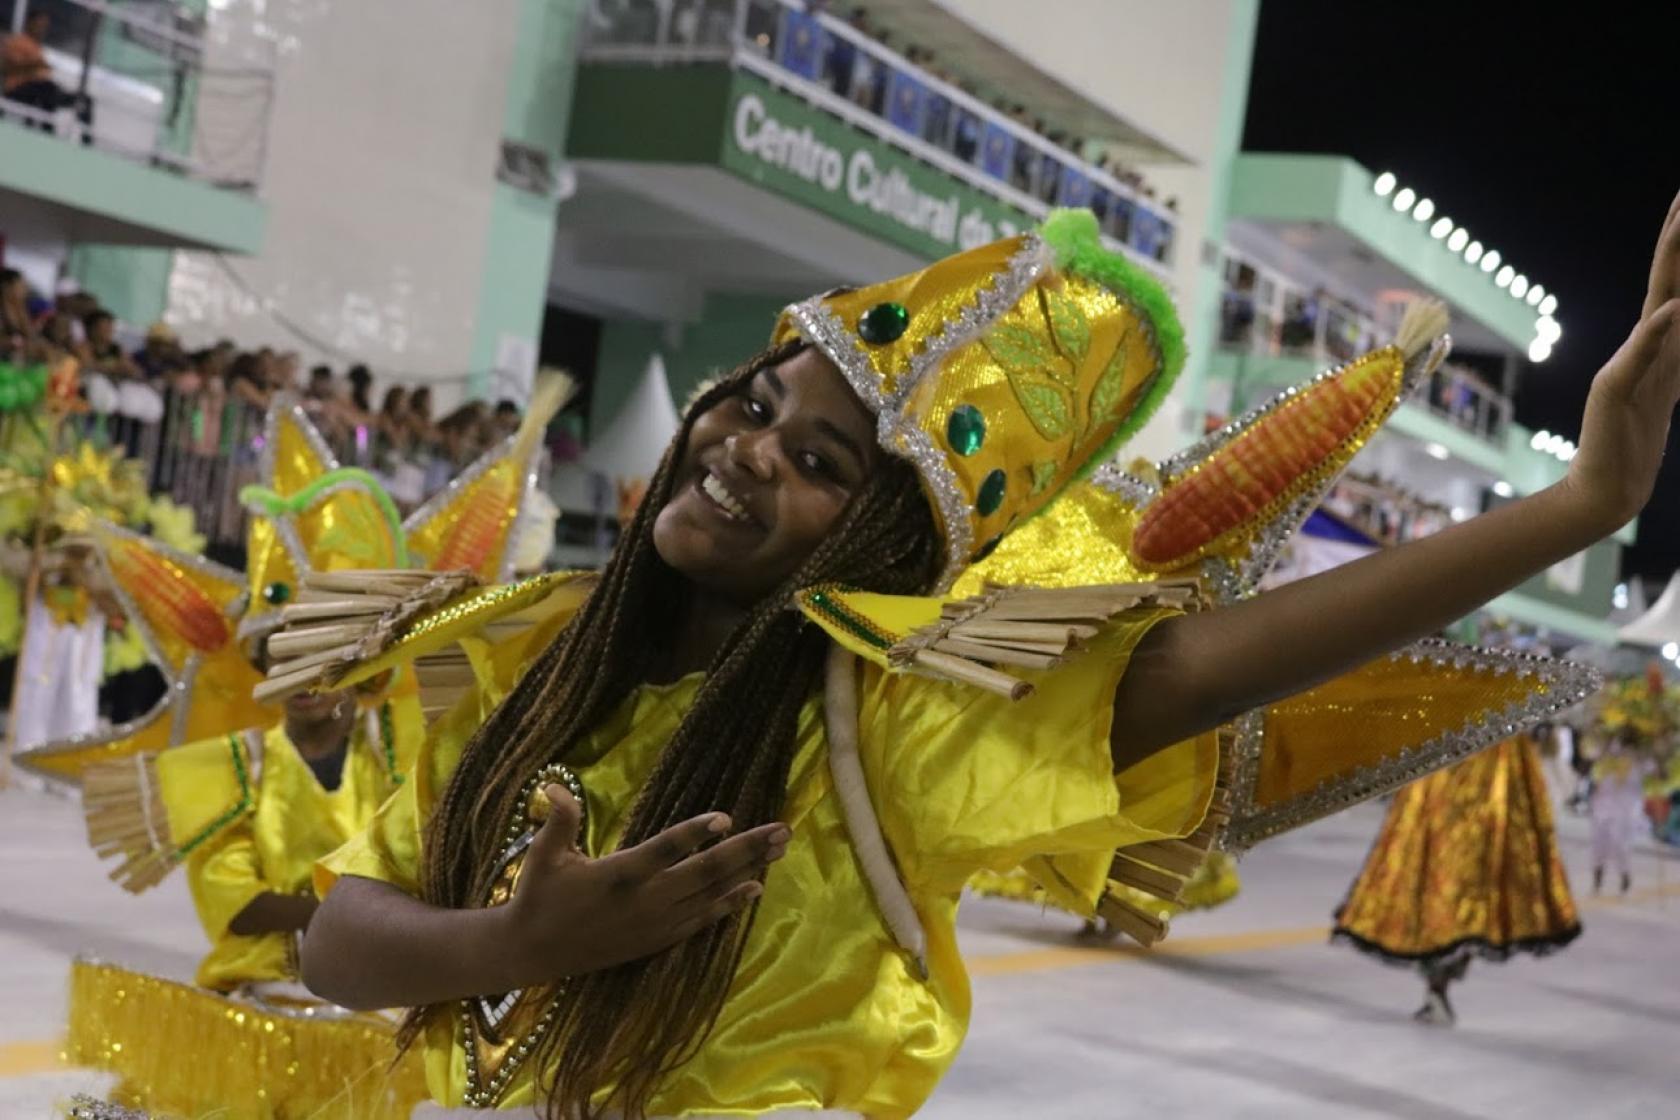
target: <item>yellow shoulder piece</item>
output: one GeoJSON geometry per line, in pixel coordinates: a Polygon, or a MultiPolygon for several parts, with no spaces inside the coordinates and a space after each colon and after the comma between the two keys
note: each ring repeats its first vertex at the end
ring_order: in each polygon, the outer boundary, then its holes
{"type": "MultiPolygon", "coordinates": [[[[594,573],[578,571],[546,573],[515,583],[476,588],[413,620],[399,638],[374,657],[355,666],[336,683],[341,688],[370,679],[391,668],[435,655],[466,638],[484,637],[496,645],[557,615],[574,615],[595,585],[594,573]]],[[[422,673],[422,691],[427,686],[422,673]]]]}
{"type": "Polygon", "coordinates": [[[1033,687],[1012,672],[1019,669],[1048,670],[1058,667],[1112,618],[1133,608],[1164,607],[1194,609],[1199,605],[1198,590],[1193,582],[1122,583],[1060,588],[1023,587],[991,588],[964,599],[937,599],[883,595],[824,585],[798,593],[798,607],[847,650],[891,670],[908,670],[970,685],[1018,700],[1031,693],[1033,687]]]}
{"type": "Polygon", "coordinates": [[[935,598],[887,595],[854,590],[834,585],[822,585],[799,592],[796,597],[797,606],[807,618],[825,630],[835,642],[856,655],[883,667],[896,668],[889,660],[888,653],[914,631],[938,621],[946,601],[935,598]]]}
{"type": "Polygon", "coordinates": [[[281,611],[282,627],[267,639],[272,665],[255,694],[268,701],[303,690],[351,687],[411,664],[414,668],[423,709],[428,718],[480,683],[472,661],[521,643],[521,636],[537,633],[551,639],[587,599],[596,582],[591,572],[555,572],[508,585],[479,586],[470,573],[393,572],[313,573],[304,580],[304,595],[281,611]]]}

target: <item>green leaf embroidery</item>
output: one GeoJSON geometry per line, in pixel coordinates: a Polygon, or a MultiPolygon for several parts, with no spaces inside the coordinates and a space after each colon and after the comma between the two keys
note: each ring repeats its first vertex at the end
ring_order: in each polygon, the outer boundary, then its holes
{"type": "Polygon", "coordinates": [[[1059,385],[1049,380],[1029,378],[1010,372],[1009,382],[1023,410],[1034,427],[1044,439],[1054,441],[1064,437],[1071,429],[1073,420],[1071,395],[1059,385]]]}
{"type": "Polygon", "coordinates": [[[1011,323],[999,323],[984,336],[983,343],[986,349],[1007,373],[1032,375],[1045,373],[1055,359],[1055,355],[1046,338],[1032,329],[1011,323]]]}
{"type": "Polygon", "coordinates": [[[1084,311],[1077,302],[1063,293],[1049,292],[1044,294],[1046,315],[1056,342],[1067,359],[1070,371],[1075,374],[1084,361],[1091,345],[1091,326],[1084,311]]]}
{"type": "Polygon", "coordinates": [[[1129,332],[1120,339],[1115,352],[1095,384],[1088,402],[1086,431],[1117,418],[1113,414],[1120,402],[1126,388],[1128,351],[1126,345],[1129,332]]]}

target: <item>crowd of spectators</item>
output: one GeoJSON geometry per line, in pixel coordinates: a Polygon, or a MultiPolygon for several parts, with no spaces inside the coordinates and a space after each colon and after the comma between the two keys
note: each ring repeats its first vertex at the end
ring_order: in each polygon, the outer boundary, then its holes
{"type": "Polygon", "coordinates": [[[20,272],[0,269],[0,361],[18,365],[49,363],[67,354],[77,360],[88,411],[81,420],[93,438],[106,440],[149,465],[152,488],[198,508],[201,527],[214,538],[239,539],[243,518],[236,500],[237,487],[254,479],[263,416],[276,392],[293,391],[342,464],[366,467],[381,477],[400,506],[411,507],[438,489],[481,453],[518,428],[522,413],[516,402],[471,400],[437,416],[430,385],[389,384],[377,395],[374,374],[360,363],[342,371],[318,364],[304,373],[299,354],[265,346],[247,350],[228,339],[200,348],[186,348],[168,324],[157,322],[137,337],[87,293],[68,289],[51,298],[32,291],[20,272]]]}
{"type": "Polygon", "coordinates": [[[1324,511],[1355,527],[1366,536],[1383,545],[1396,545],[1431,535],[1453,523],[1452,511],[1444,505],[1421,498],[1399,485],[1372,474],[1348,472],[1339,479],[1320,504],[1324,511]]]}

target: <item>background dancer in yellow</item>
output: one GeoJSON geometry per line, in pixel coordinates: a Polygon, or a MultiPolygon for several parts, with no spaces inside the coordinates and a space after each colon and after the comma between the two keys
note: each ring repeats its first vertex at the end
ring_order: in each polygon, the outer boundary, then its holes
{"type": "Polygon", "coordinates": [[[278,402],[265,423],[262,482],[241,494],[250,511],[247,572],[241,574],[101,521],[89,526],[111,588],[173,679],[170,694],[148,722],[120,739],[49,743],[20,757],[23,764],[58,779],[81,780],[90,840],[99,854],[122,858],[112,877],[131,891],[146,890],[181,863],[210,949],[197,970],[197,983],[223,997],[109,964],[80,961],[73,968],[68,1051],[74,1061],[121,1074],[120,1099],[159,1112],[265,1118],[274,1115],[404,1117],[419,1092],[413,1065],[391,1070],[391,1021],[325,1005],[299,985],[297,943],[317,907],[310,880],[315,862],[361,830],[411,766],[426,730],[412,669],[400,665],[352,689],[280,697],[260,677],[285,616],[317,612],[341,593],[307,591],[309,580],[350,589],[401,587],[412,565],[445,565],[458,586],[507,578],[513,568],[518,522],[538,434],[565,386],[546,387],[525,431],[488,454],[403,522],[379,484],[364,472],[339,467],[307,418],[289,399],[278,402]],[[234,703],[224,688],[196,684],[246,680],[234,703]],[[165,745],[187,727],[202,734],[193,742],[165,745]]]}

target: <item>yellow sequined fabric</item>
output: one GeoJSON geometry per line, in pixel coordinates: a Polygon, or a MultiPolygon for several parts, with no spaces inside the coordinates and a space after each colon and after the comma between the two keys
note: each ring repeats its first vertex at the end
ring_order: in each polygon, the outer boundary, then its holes
{"type": "Polygon", "coordinates": [[[175,744],[225,734],[231,721],[243,721],[245,726],[265,724],[274,718],[274,713],[251,699],[251,688],[261,679],[241,652],[231,646],[228,656],[203,660],[192,676],[190,694],[182,699],[169,694],[159,705],[160,716],[128,725],[133,731],[129,736],[113,740],[94,740],[84,744],[54,743],[19,754],[19,761],[31,769],[76,783],[89,765],[132,757],[137,753],[160,750],[175,744]],[[186,704],[186,713],[181,719],[179,740],[175,735],[175,715],[178,704],[186,704]]]}
{"type": "MultiPolygon", "coordinates": [[[[328,491],[323,497],[287,517],[313,570],[382,569],[397,565],[395,530],[365,486],[348,485],[328,491]]],[[[317,434],[296,406],[277,405],[269,418],[266,454],[272,454],[272,470],[265,477],[265,485],[282,499],[292,498],[332,468],[317,434]]],[[[295,592],[299,587],[293,558],[279,541],[276,520],[253,516],[248,532],[247,567],[253,614],[267,609],[263,591],[272,583],[284,583],[295,592]]]]}
{"type": "MultiPolygon", "coordinates": [[[[1105,869],[1114,849],[1155,837],[1185,835],[1198,825],[1213,790],[1216,743],[1212,734],[1172,747],[1116,777],[1109,744],[1112,697],[1138,639],[1169,612],[1142,611],[1117,618],[1081,657],[1051,674],[1030,674],[1039,691],[1018,703],[963,687],[863,666],[859,720],[859,753],[885,836],[928,933],[930,979],[919,979],[887,930],[863,873],[829,772],[820,698],[813,696],[800,715],[783,817],[793,828],[787,855],[772,868],[730,995],[698,1055],[673,1073],[651,1102],[650,1113],[752,1115],[779,1109],[838,1109],[883,1119],[907,1116],[919,1107],[954,1058],[966,1029],[971,1000],[953,924],[963,882],[980,870],[1005,871],[1041,854],[1072,858],[1089,853],[1105,869]]],[[[363,835],[323,862],[316,879],[323,892],[342,873],[381,879],[415,893],[421,860],[422,825],[483,713],[509,689],[534,651],[527,648],[486,651],[483,691],[443,718],[429,741],[429,756],[363,835]]],[[[692,701],[700,679],[693,675],[670,685],[638,689],[595,728],[579,757],[568,758],[586,792],[588,851],[611,851],[639,790],[692,701]]],[[[465,1053],[454,1013],[433,1020],[425,1044],[429,1085],[442,1103],[458,1105],[466,1083],[465,1053]]],[[[525,1105],[534,1097],[528,1070],[515,1079],[501,1106],[525,1105]]]]}
{"type": "Polygon", "coordinates": [[[1047,510],[1011,531],[990,556],[969,567],[951,588],[953,598],[979,594],[988,584],[1057,588],[1133,582],[1160,578],[1133,561],[1125,549],[1138,516],[1138,506],[1120,495],[1087,482],[1076,482],[1047,510]]]}
{"type": "Polygon", "coordinates": [[[1513,738],[1399,791],[1366,860],[1338,914],[1334,935],[1378,956],[1399,962],[1424,961],[1466,946],[1494,960],[1522,951],[1542,953],[1567,945],[1581,930],[1556,840],[1549,798],[1535,748],[1524,738],[1513,738]]]}
{"type": "Polygon", "coordinates": [[[1509,666],[1461,665],[1395,656],[1379,659],[1327,683],[1273,705],[1265,714],[1265,744],[1254,795],[1255,805],[1262,809],[1306,796],[1321,785],[1390,760],[1403,759],[1403,751],[1548,693],[1548,685],[1509,666]]]}
{"type": "Polygon", "coordinates": [[[404,1120],[426,1095],[419,1056],[411,1052],[394,1066],[394,1021],[374,1014],[315,1019],[264,1008],[241,1000],[102,963],[78,961],[72,965],[65,1059],[70,1065],[111,1071],[121,1078],[111,1100],[162,1117],[212,1117],[223,1120],[404,1120]]]}

